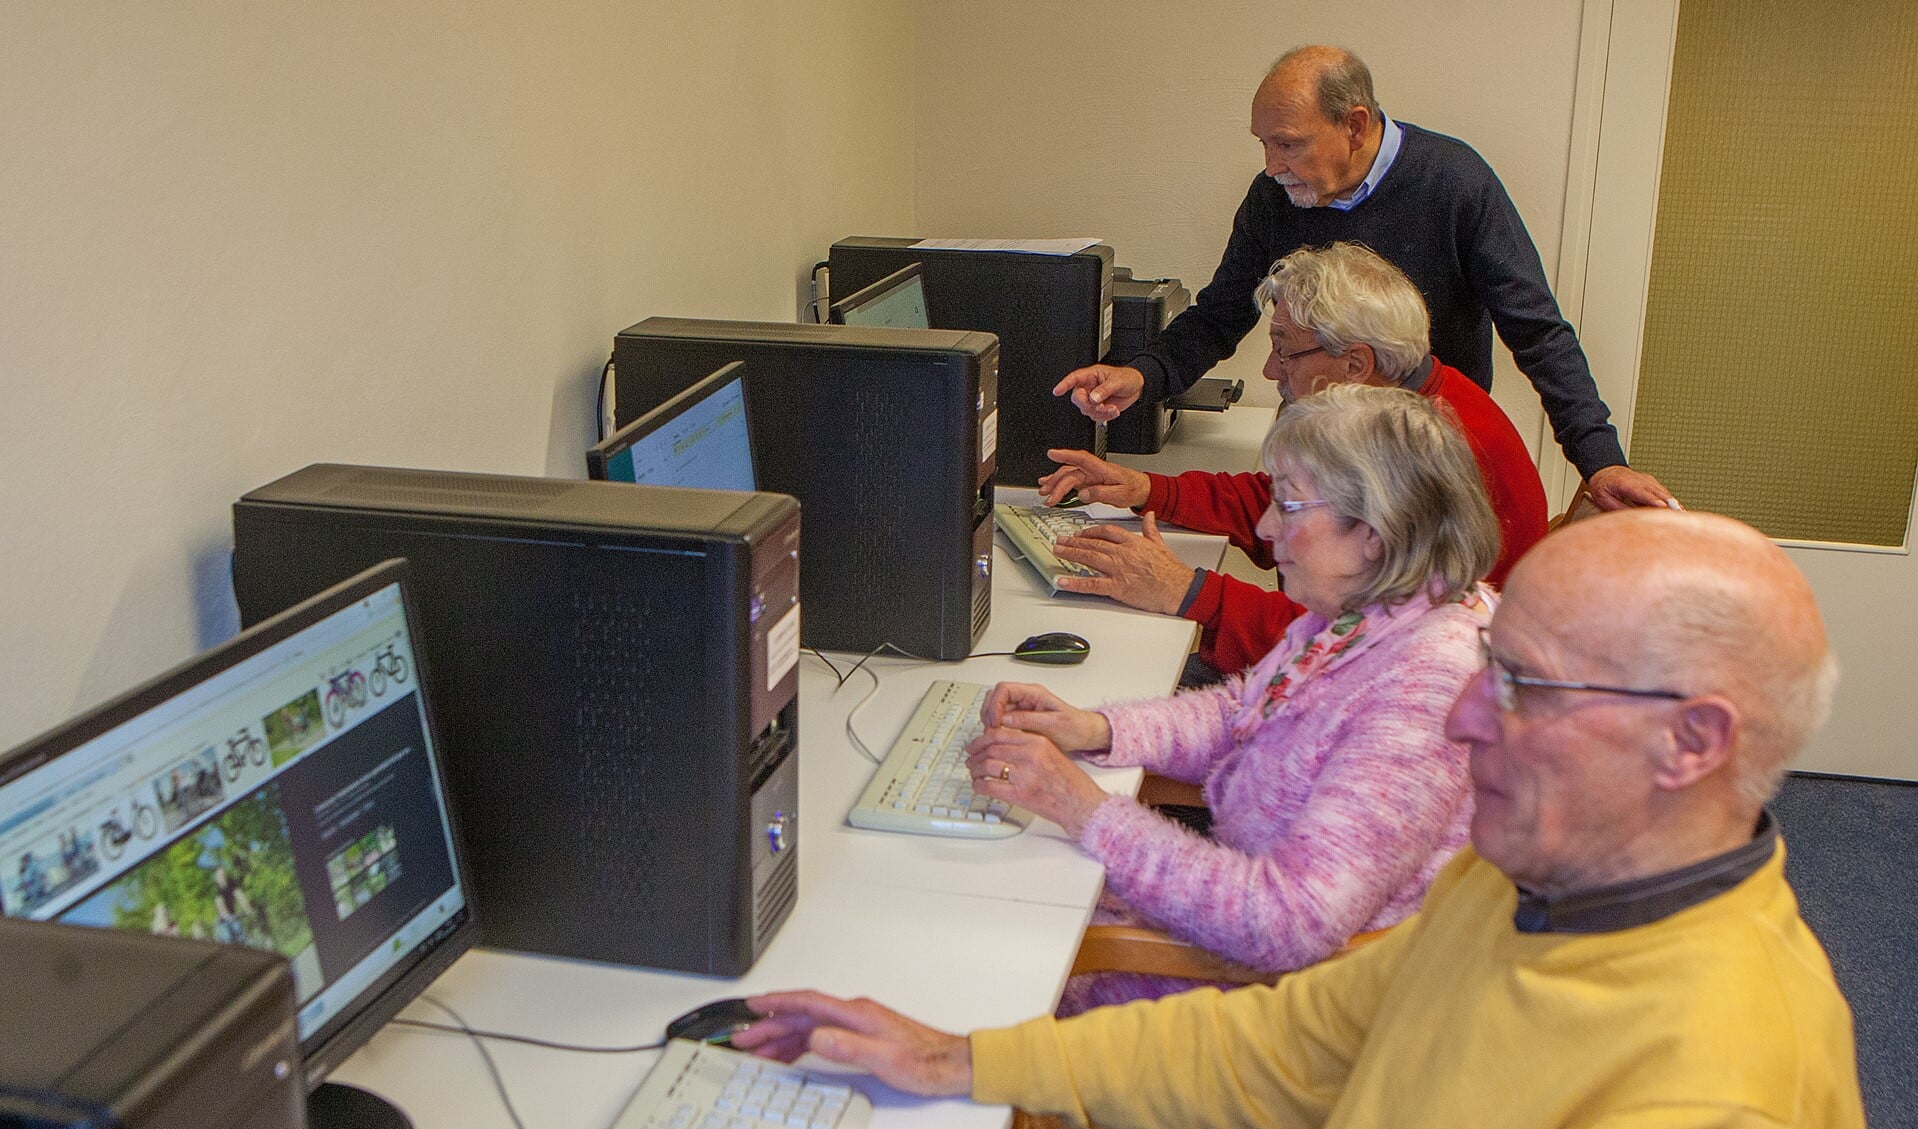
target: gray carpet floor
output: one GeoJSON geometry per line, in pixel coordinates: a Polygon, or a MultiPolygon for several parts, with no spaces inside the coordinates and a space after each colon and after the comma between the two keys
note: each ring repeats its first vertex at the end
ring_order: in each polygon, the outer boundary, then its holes
{"type": "Polygon", "coordinates": [[[1855,1016],[1860,1073],[1868,1123],[1874,1129],[1918,1129],[1918,784],[1793,773],[1773,806],[1787,845],[1787,874],[1800,900],[1803,915],[1823,943],[1855,1016]]]}

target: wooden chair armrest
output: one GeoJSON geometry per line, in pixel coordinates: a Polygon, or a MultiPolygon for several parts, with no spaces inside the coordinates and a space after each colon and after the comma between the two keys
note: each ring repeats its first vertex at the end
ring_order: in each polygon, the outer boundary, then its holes
{"type": "MultiPolygon", "coordinates": [[[[1239,984],[1273,983],[1280,974],[1259,971],[1228,960],[1192,944],[1178,940],[1160,931],[1142,927],[1111,925],[1092,925],[1087,928],[1071,971],[1073,975],[1096,972],[1119,971],[1239,984]]],[[[1338,955],[1351,951],[1385,934],[1385,928],[1358,934],[1349,939],[1338,955]]]]}
{"type": "Polygon", "coordinates": [[[1208,951],[1152,929],[1117,925],[1092,925],[1087,928],[1072,969],[1072,975],[1094,972],[1121,971],[1194,979],[1248,984],[1270,982],[1273,976],[1226,960],[1208,951]]]}
{"type": "Polygon", "coordinates": [[[1144,775],[1138,794],[1139,801],[1145,805],[1155,807],[1169,804],[1193,807],[1207,807],[1202,791],[1199,786],[1149,772],[1144,775]]]}
{"type": "Polygon", "coordinates": [[[1592,499],[1588,481],[1581,480],[1566,510],[1562,513],[1550,519],[1548,523],[1547,532],[1554,532],[1571,522],[1594,516],[1602,511],[1592,499]]]}

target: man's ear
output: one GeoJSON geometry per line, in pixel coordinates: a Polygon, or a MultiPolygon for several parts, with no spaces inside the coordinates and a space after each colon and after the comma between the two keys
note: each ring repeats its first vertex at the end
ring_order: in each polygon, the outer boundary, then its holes
{"type": "Polygon", "coordinates": [[[1378,369],[1376,353],[1371,345],[1364,343],[1353,343],[1337,360],[1344,365],[1348,383],[1383,384],[1384,380],[1378,369]]]}
{"type": "Polygon", "coordinates": [[[1374,119],[1369,109],[1364,106],[1354,106],[1347,113],[1341,124],[1347,133],[1348,141],[1356,150],[1363,147],[1374,119]]]}
{"type": "Polygon", "coordinates": [[[1670,791],[1683,790],[1727,764],[1734,752],[1741,729],[1742,718],[1737,706],[1720,695],[1707,695],[1681,703],[1670,725],[1671,741],[1660,756],[1654,772],[1654,780],[1658,787],[1670,791]]]}

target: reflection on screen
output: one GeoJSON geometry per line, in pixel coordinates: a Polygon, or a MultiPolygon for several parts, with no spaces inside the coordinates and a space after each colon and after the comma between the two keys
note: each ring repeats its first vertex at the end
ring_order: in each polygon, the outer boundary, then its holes
{"type": "Polygon", "coordinates": [[[742,379],[735,377],[605,460],[607,479],[650,485],[736,490],[756,489],[742,379]]]}
{"type": "Polygon", "coordinates": [[[856,306],[847,306],[840,311],[847,326],[925,329],[929,328],[923,277],[915,273],[897,285],[856,306]]]}
{"type": "Polygon", "coordinates": [[[439,791],[400,590],[395,583],[252,656],[108,732],[0,786],[0,911],[8,915],[240,943],[282,954],[291,962],[299,1000],[299,1036],[303,1040],[423,944],[464,906],[444,798],[439,791]]]}

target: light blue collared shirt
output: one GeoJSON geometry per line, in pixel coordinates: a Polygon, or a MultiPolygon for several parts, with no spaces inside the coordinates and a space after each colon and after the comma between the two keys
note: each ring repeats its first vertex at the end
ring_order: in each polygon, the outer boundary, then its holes
{"type": "Polygon", "coordinates": [[[1401,127],[1381,111],[1383,130],[1381,144],[1370,171],[1348,199],[1329,201],[1326,206],[1343,211],[1349,211],[1365,201],[1392,165],[1400,149],[1403,135],[1401,127]]]}

